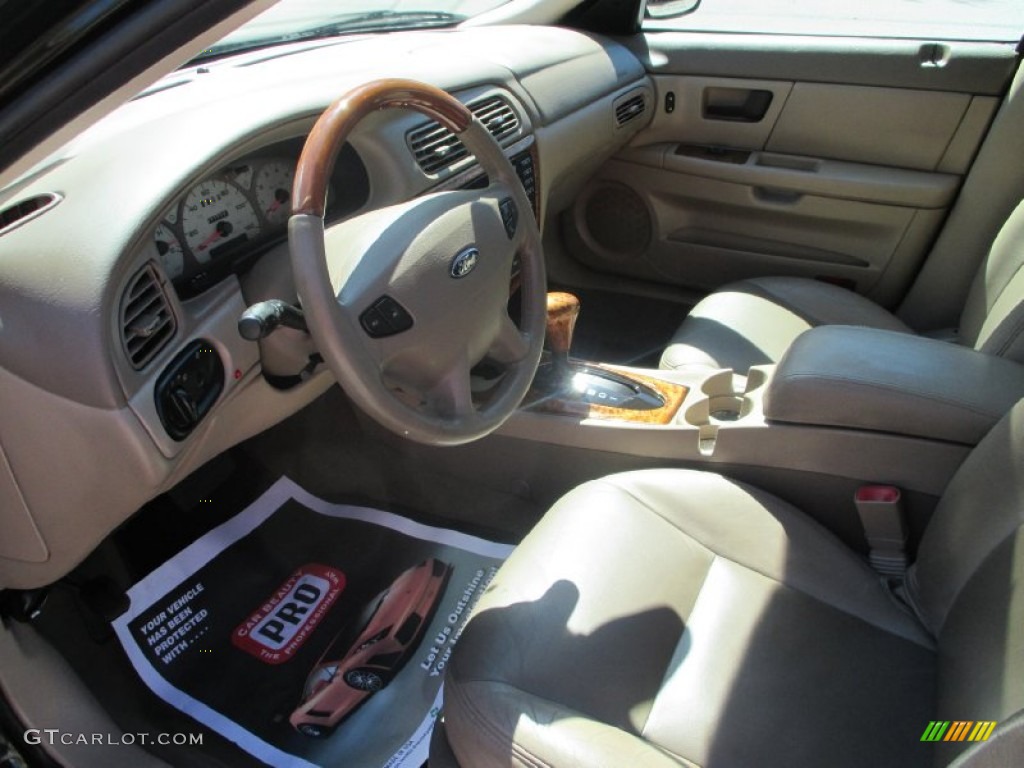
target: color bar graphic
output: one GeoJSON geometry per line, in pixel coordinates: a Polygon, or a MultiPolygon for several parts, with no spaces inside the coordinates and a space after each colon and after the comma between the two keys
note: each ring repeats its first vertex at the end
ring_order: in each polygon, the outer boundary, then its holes
{"type": "Polygon", "coordinates": [[[950,721],[930,721],[920,741],[927,741],[932,742],[942,740],[950,724],[950,721]]]}
{"type": "Polygon", "coordinates": [[[921,742],[935,742],[942,741],[957,742],[968,741],[975,742],[986,741],[991,735],[997,723],[996,721],[930,721],[921,737],[921,742]]]}

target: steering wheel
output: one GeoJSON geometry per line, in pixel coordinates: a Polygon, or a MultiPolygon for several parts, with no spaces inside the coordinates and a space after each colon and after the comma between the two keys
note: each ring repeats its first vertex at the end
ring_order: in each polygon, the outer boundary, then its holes
{"type": "Polygon", "coordinates": [[[385,428],[415,441],[435,445],[455,445],[478,439],[498,428],[515,410],[527,392],[538,365],[544,339],[546,280],[540,237],[528,197],[504,153],[488,131],[461,102],[436,87],[409,80],[384,79],[356,88],[329,106],[314,125],[298,161],[288,231],[294,280],[310,332],[323,358],[351,399],[385,428]],[[353,217],[324,229],[327,186],[338,151],[361,119],[374,111],[397,107],[417,110],[456,134],[487,174],[487,188],[437,192],[353,217]],[[510,283],[517,256],[521,289],[521,315],[518,326],[508,314],[510,283]],[[483,391],[474,392],[472,369],[486,358],[498,372],[483,391]]]}

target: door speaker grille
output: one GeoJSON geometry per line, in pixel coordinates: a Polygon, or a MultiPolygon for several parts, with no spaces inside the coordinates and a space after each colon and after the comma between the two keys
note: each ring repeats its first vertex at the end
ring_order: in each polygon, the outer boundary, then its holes
{"type": "Polygon", "coordinates": [[[649,210],[639,196],[626,186],[606,184],[600,187],[591,194],[586,202],[584,212],[584,224],[593,242],[609,254],[620,257],[638,256],[647,249],[651,241],[653,227],[649,210]]]}

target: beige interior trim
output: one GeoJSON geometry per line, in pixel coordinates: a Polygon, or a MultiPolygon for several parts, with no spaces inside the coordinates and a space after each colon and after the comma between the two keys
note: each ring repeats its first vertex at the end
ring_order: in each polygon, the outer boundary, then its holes
{"type": "MultiPolygon", "coordinates": [[[[859,292],[869,293],[879,301],[890,301],[904,290],[908,269],[892,270],[894,254],[901,253],[901,265],[916,265],[915,255],[922,252],[942,221],[943,209],[926,209],[798,192],[785,188],[795,178],[806,187],[817,182],[827,188],[828,181],[803,180],[791,170],[778,170],[780,184],[754,184],[711,178],[704,167],[699,176],[615,159],[606,163],[575,202],[567,218],[566,239],[573,255],[591,269],[707,292],[733,281],[763,275],[817,276],[824,274],[853,281],[859,292]],[[630,243],[605,243],[593,229],[595,219],[610,220],[634,209],[642,226],[621,231],[638,233],[630,243]],[[616,205],[601,218],[592,212],[602,210],[597,202],[609,197],[629,203],[616,205]]],[[[924,195],[913,189],[885,191],[886,173],[879,173],[876,189],[885,194],[919,198],[932,202],[941,198],[944,179],[936,180],[936,187],[924,195]]],[[[738,171],[758,179],[773,178],[776,169],[754,167],[738,171]]],[[[857,189],[862,195],[868,186],[861,183],[857,189]]],[[[724,168],[722,176],[737,172],[724,168]]]]}
{"type": "Polygon", "coordinates": [[[968,171],[996,111],[999,106],[999,101],[996,97],[976,96],[971,99],[970,104],[957,130],[936,169],[938,172],[963,175],[968,171]]]}
{"type": "Polygon", "coordinates": [[[960,194],[913,286],[898,311],[899,318],[918,331],[957,327],[972,283],[972,279],[992,242],[1013,210],[1024,197],[1024,175],[1021,171],[1021,160],[1024,156],[1024,67],[1020,68],[963,184],[960,194]]]}
{"type": "Polygon", "coordinates": [[[73,743],[64,745],[59,736],[51,747],[47,741],[47,752],[62,765],[78,768],[170,768],[167,764],[136,744],[119,744],[124,732],[113,721],[63,657],[29,625],[10,622],[0,628],[0,691],[26,729],[57,729],[66,734],[79,735],[101,734],[104,741],[115,742],[110,744],[73,743]]]}
{"type": "Polygon", "coordinates": [[[1024,367],[1004,358],[978,352],[971,348],[909,334],[854,326],[821,326],[802,333],[780,361],[764,400],[766,418],[771,421],[872,430],[975,445],[1024,394],[1024,367]]]}
{"type": "Polygon", "coordinates": [[[2,445],[0,445],[0,508],[3,512],[0,518],[3,535],[0,539],[0,558],[37,563],[45,562],[50,554],[42,538],[15,478],[2,445]]]}
{"type": "Polygon", "coordinates": [[[971,448],[940,441],[854,429],[837,429],[825,426],[768,423],[764,417],[763,398],[772,378],[775,366],[755,366],[748,377],[734,377],[731,371],[657,371],[658,376],[691,388],[672,426],[646,426],[518,411],[496,434],[563,446],[657,458],[674,463],[691,462],[710,469],[720,464],[798,471],[868,482],[884,482],[937,497],[971,448]],[[731,411],[734,415],[726,420],[712,414],[731,411]]]}
{"type": "Polygon", "coordinates": [[[618,158],[679,173],[742,184],[754,187],[781,189],[801,194],[818,195],[840,199],[919,208],[946,208],[952,203],[961,180],[957,175],[887,167],[868,163],[824,159],[815,156],[755,151],[742,163],[725,162],[677,153],[678,142],[632,148],[619,153],[618,158]]]}
{"type": "Polygon", "coordinates": [[[766,146],[768,151],[815,156],[927,171],[936,170],[971,101],[970,95],[918,90],[797,82],[766,146]]]}

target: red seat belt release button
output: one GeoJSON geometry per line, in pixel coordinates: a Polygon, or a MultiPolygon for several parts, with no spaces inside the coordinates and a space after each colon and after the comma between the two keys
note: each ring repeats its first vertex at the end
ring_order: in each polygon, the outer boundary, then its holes
{"type": "Polygon", "coordinates": [[[902,507],[900,490],[894,486],[882,485],[865,485],[855,492],[855,503],[869,548],[869,559],[875,570],[886,576],[903,577],[907,566],[906,552],[907,528],[902,507]]]}

